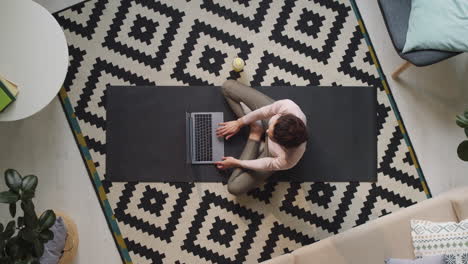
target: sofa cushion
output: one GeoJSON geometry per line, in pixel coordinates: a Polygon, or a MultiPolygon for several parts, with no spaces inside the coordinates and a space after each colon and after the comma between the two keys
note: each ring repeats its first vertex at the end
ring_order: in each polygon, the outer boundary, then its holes
{"type": "Polygon", "coordinates": [[[426,200],[407,209],[404,209],[352,229],[332,237],[323,240],[311,245],[295,250],[293,253],[296,264],[333,263],[335,264],[364,263],[383,263],[384,260],[391,257],[412,259],[415,258],[413,251],[411,236],[410,219],[430,219],[434,221],[456,221],[457,219],[452,207],[450,200],[446,198],[432,199],[426,200]]]}
{"type": "Polygon", "coordinates": [[[427,0],[412,0],[405,45],[404,44],[403,53],[416,50],[438,50],[456,52],[468,52],[468,1],[464,0],[431,0],[429,4],[427,0]]]}
{"type": "Polygon", "coordinates": [[[444,257],[444,264],[464,264],[468,263],[468,252],[463,252],[465,253],[450,254],[446,254],[442,257],[444,257]]]}
{"type": "Polygon", "coordinates": [[[411,232],[414,249],[414,253],[416,257],[446,254],[456,254],[468,252],[468,244],[465,242],[468,241],[468,220],[465,220],[459,223],[450,221],[451,222],[438,222],[419,220],[411,220],[411,232]]]}

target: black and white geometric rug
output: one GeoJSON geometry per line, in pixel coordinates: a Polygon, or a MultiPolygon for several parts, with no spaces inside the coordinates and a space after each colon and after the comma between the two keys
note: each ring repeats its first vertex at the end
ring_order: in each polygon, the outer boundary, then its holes
{"type": "Polygon", "coordinates": [[[288,252],[423,200],[430,195],[392,96],[378,65],[378,61],[367,36],[354,2],[349,0],[290,0],[284,1],[262,0],[236,0],[232,1],[208,0],[167,1],[144,0],[90,0],[56,14],[57,19],[64,29],[69,46],[70,66],[66,82],[60,96],[102,206],[125,263],[256,263],[288,252]],[[106,86],[111,85],[219,85],[228,78],[235,79],[252,86],[267,85],[319,85],[374,86],[378,91],[378,181],[374,183],[270,183],[237,199],[229,194],[222,183],[171,184],[157,183],[109,183],[105,174],[106,86]],[[240,74],[231,71],[231,62],[236,55],[246,60],[246,69],[240,74]]]}

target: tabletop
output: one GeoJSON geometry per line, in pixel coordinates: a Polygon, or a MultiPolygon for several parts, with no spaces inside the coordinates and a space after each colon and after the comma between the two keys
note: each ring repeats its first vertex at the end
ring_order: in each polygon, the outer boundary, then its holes
{"type": "Polygon", "coordinates": [[[68,49],[64,33],[55,19],[45,8],[30,0],[0,0],[0,75],[18,85],[19,93],[16,101],[9,106],[0,115],[0,121],[12,121],[25,118],[38,112],[50,103],[57,94],[63,84],[68,69],[68,49]]]}

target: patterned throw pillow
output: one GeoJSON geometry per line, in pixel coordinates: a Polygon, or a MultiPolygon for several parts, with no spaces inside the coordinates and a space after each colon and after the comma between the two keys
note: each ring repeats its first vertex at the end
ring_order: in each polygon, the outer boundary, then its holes
{"type": "Polygon", "coordinates": [[[443,256],[444,258],[443,264],[468,264],[468,253],[461,253],[459,254],[448,254],[443,256]]]}
{"type": "MultiPolygon", "coordinates": [[[[454,255],[461,257],[468,252],[468,219],[459,223],[453,222],[443,222],[439,223],[422,220],[411,220],[411,233],[413,242],[415,257],[437,255],[454,255]]],[[[457,264],[464,262],[456,262],[457,264]]]]}

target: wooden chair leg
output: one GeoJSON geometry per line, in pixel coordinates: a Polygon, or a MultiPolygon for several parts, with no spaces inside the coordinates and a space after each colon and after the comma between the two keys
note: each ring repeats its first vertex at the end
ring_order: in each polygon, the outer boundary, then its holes
{"type": "Polygon", "coordinates": [[[401,73],[411,66],[413,65],[410,62],[406,61],[406,62],[397,68],[392,74],[392,79],[397,79],[401,73]]]}

